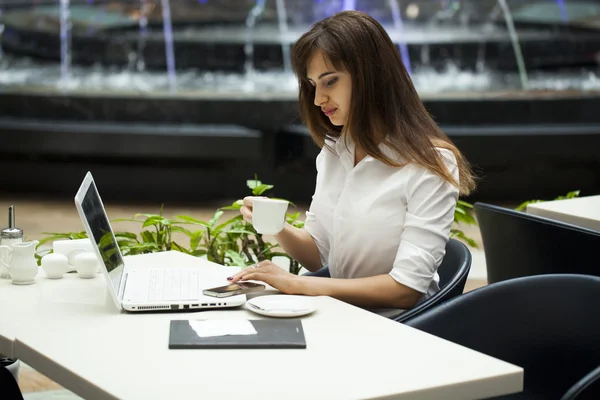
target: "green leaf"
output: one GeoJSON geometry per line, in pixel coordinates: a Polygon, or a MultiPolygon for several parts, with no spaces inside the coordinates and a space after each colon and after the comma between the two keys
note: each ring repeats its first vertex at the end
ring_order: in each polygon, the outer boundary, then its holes
{"type": "Polygon", "coordinates": [[[243,200],[237,200],[230,206],[225,206],[220,208],[220,210],[236,210],[236,211],[241,209],[243,205],[243,200]]]}
{"type": "Polygon", "coordinates": [[[462,230],[456,229],[451,229],[451,237],[455,237],[460,239],[464,241],[470,246],[474,248],[478,248],[478,246],[476,242],[471,238],[465,235],[465,234],[462,230]]]}
{"type": "Polygon", "coordinates": [[[294,207],[295,207],[295,204],[288,200],[283,198],[275,197],[270,197],[270,199],[277,200],[285,201],[286,202],[290,205],[294,207]]]}
{"type": "Polygon", "coordinates": [[[226,233],[238,233],[242,234],[253,235],[257,233],[255,232],[244,229],[241,229],[242,228],[238,229],[232,229],[225,232],[226,233]]]}
{"type": "Polygon", "coordinates": [[[187,254],[190,254],[190,251],[185,248],[177,243],[173,241],[171,249],[177,251],[187,254]]]}
{"type": "Polygon", "coordinates": [[[246,262],[242,255],[232,250],[227,250],[225,253],[227,257],[229,257],[231,260],[230,266],[246,266],[246,262]]]}
{"type": "Polygon", "coordinates": [[[184,234],[189,237],[193,237],[191,236],[195,233],[193,232],[180,226],[171,226],[172,233],[173,232],[179,232],[184,234]]]}
{"type": "Polygon", "coordinates": [[[530,200],[522,203],[514,210],[519,211],[524,211],[529,204],[543,202],[543,200],[530,200]]]}
{"type": "Polygon", "coordinates": [[[275,186],[271,185],[262,184],[252,189],[252,191],[253,195],[258,196],[260,196],[265,192],[273,188],[275,186]]]}
{"type": "Polygon", "coordinates": [[[247,184],[248,188],[253,190],[254,189],[258,187],[262,184],[260,180],[255,179],[253,180],[247,180],[247,184]]]}
{"type": "Polygon", "coordinates": [[[465,201],[459,199],[457,202],[457,207],[464,207],[468,208],[473,209],[474,206],[471,204],[465,201]]]}
{"type": "Polygon", "coordinates": [[[300,212],[298,212],[293,214],[288,213],[286,216],[288,222],[291,221],[293,222],[294,221],[298,219],[300,215],[300,212]]]}
{"type": "Polygon", "coordinates": [[[139,254],[142,252],[158,252],[162,251],[162,248],[155,243],[142,243],[134,246],[130,246],[129,249],[131,252],[135,252],[135,254],[139,254]]]}
{"type": "Polygon", "coordinates": [[[162,217],[162,215],[151,214],[143,213],[138,213],[134,214],[133,218],[144,217],[145,219],[153,217],[162,217]]]}
{"type": "Polygon", "coordinates": [[[155,233],[148,231],[144,231],[140,234],[142,238],[144,243],[156,243],[156,233],[155,233]]]}
{"type": "Polygon", "coordinates": [[[126,238],[130,239],[138,241],[137,240],[137,235],[133,233],[127,232],[116,232],[114,233],[116,238],[126,238]]]}
{"type": "Polygon", "coordinates": [[[215,227],[214,226],[224,213],[223,211],[219,210],[217,210],[209,222],[209,226],[211,227],[215,227]]]}
{"type": "Polygon", "coordinates": [[[454,217],[454,221],[457,222],[463,223],[469,225],[476,225],[477,223],[475,219],[471,213],[466,211],[459,207],[456,207],[454,217]]]}
{"type": "Polygon", "coordinates": [[[183,215],[179,215],[175,217],[183,222],[180,223],[186,223],[191,224],[200,225],[208,227],[210,226],[210,224],[204,221],[196,219],[192,217],[183,215]]]}
{"type": "Polygon", "coordinates": [[[200,231],[195,231],[197,232],[193,232],[190,238],[190,249],[194,252],[197,248],[204,235],[204,232],[200,231]]]}
{"type": "Polygon", "coordinates": [[[171,221],[163,217],[159,216],[151,216],[145,220],[142,226],[143,228],[145,227],[162,224],[163,225],[171,225],[171,221]]]}
{"type": "Polygon", "coordinates": [[[580,190],[575,190],[577,191],[572,191],[568,193],[567,192],[566,198],[569,199],[574,198],[579,196],[580,192],[580,190]]]}
{"type": "Polygon", "coordinates": [[[239,214],[216,227],[216,228],[213,229],[213,233],[217,234],[223,230],[226,227],[231,224],[233,224],[237,221],[243,220],[243,216],[240,214],[239,214]]]}
{"type": "Polygon", "coordinates": [[[204,249],[200,249],[198,250],[192,251],[190,254],[193,256],[198,257],[203,256],[207,254],[207,251],[204,249]]]}

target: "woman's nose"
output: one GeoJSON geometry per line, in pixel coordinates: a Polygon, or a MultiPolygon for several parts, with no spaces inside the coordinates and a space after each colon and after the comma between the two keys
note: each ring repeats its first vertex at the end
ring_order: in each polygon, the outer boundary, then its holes
{"type": "Polygon", "coordinates": [[[316,89],[315,92],[314,104],[317,106],[320,106],[326,102],[326,97],[320,90],[316,89]]]}

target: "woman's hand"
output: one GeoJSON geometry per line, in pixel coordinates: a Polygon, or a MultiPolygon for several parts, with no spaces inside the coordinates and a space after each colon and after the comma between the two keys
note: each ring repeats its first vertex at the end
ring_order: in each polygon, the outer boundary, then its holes
{"type": "Polygon", "coordinates": [[[240,210],[240,211],[243,216],[244,220],[250,223],[252,223],[252,222],[253,200],[257,198],[266,198],[268,197],[260,196],[248,196],[243,199],[243,204],[240,210]]]}
{"type": "Polygon", "coordinates": [[[298,276],[292,274],[284,270],[280,267],[270,261],[266,260],[248,267],[233,276],[228,278],[229,282],[235,283],[239,281],[242,282],[250,280],[254,280],[263,282],[273,287],[283,293],[290,294],[298,294],[298,276]]]}

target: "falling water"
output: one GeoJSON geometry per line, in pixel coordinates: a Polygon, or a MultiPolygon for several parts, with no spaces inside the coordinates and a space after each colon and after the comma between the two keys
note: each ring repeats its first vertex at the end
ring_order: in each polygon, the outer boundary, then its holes
{"type": "Polygon", "coordinates": [[[140,0],[140,7],[139,30],[139,34],[137,47],[136,64],[136,69],[141,72],[145,70],[144,51],[146,43],[147,35],[147,29],[148,21],[147,16],[148,8],[147,0],[140,0]]]}
{"type": "Polygon", "coordinates": [[[343,5],[343,10],[355,10],[356,8],[356,0],[344,0],[343,5]]]}
{"type": "MultiPolygon", "coordinates": [[[[0,25],[0,36],[1,38],[4,28],[4,27],[1,23],[0,25]]],[[[0,48],[0,60],[2,59],[3,53],[1,45],[0,48]]],[[[0,7],[0,19],[1,21],[2,14],[2,10],[0,7]]]]}
{"type": "Polygon", "coordinates": [[[253,33],[257,18],[263,13],[265,5],[265,0],[257,0],[255,5],[250,11],[248,16],[246,20],[246,31],[247,29],[245,48],[244,46],[246,60],[245,63],[245,71],[246,75],[251,75],[254,71],[254,52],[253,33]]]}
{"type": "Polygon", "coordinates": [[[169,87],[172,93],[176,87],[176,73],[175,68],[174,45],[172,24],[170,10],[170,5],[169,0],[161,0],[163,19],[163,23],[165,42],[165,48],[167,63],[167,72],[169,87]]]}
{"type": "Polygon", "coordinates": [[[561,16],[562,21],[565,23],[569,21],[568,12],[566,7],[565,0],[555,0],[559,8],[561,16]]]}
{"type": "Polygon", "coordinates": [[[514,51],[517,63],[520,80],[522,89],[526,90],[529,88],[527,72],[524,60],[519,43],[517,34],[508,5],[505,0],[497,0],[500,6],[504,15],[507,26],[514,51]]]}
{"type": "Polygon", "coordinates": [[[60,72],[60,79],[61,83],[65,84],[69,78],[71,63],[71,42],[70,31],[69,0],[60,0],[60,57],[61,61],[60,72]]]}
{"type": "Polygon", "coordinates": [[[287,41],[288,31],[287,14],[285,6],[284,0],[276,0],[276,4],[281,41],[284,71],[286,73],[291,73],[291,64],[290,47],[287,41]]]}
{"type": "Polygon", "coordinates": [[[412,71],[411,62],[406,41],[403,40],[404,32],[404,28],[399,5],[398,0],[389,0],[389,3],[391,10],[395,28],[399,33],[401,37],[399,41],[399,48],[401,56],[403,62],[405,67],[410,75],[412,75],[412,71]]]}

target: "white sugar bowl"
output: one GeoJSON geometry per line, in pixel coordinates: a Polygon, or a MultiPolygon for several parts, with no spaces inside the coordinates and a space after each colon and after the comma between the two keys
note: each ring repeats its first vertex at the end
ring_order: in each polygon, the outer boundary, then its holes
{"type": "Polygon", "coordinates": [[[68,269],[68,258],[63,254],[55,253],[51,253],[42,257],[41,261],[41,265],[47,277],[51,279],[61,279],[68,269]]]}
{"type": "Polygon", "coordinates": [[[74,259],[74,265],[80,277],[88,279],[95,277],[99,269],[100,263],[99,265],[98,259],[95,253],[91,252],[83,252],[76,255],[74,259]]]}

